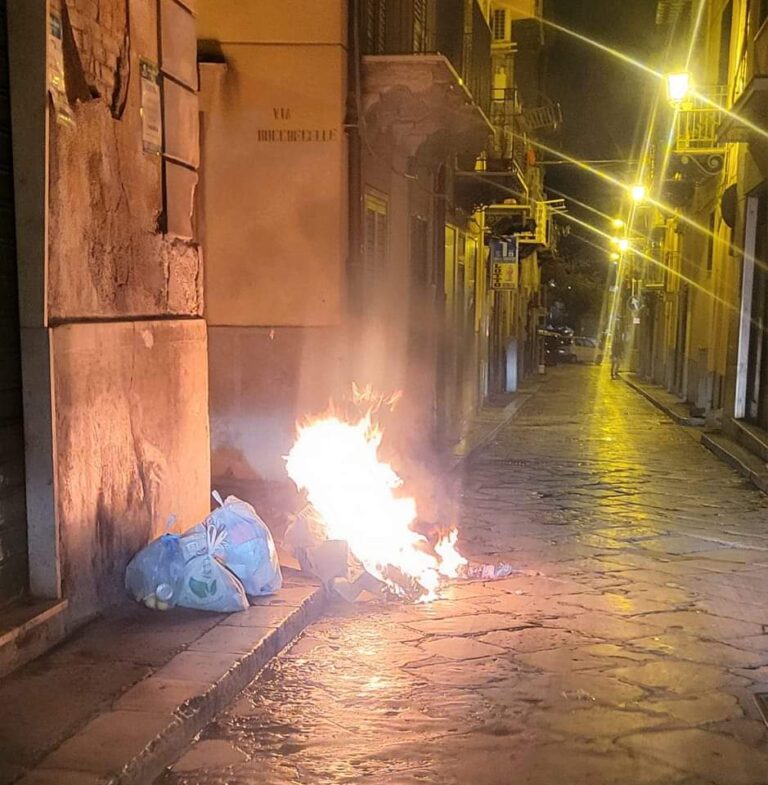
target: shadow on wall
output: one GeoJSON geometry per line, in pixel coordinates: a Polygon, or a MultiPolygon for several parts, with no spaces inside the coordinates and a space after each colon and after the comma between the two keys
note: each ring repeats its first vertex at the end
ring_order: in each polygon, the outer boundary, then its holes
{"type": "Polygon", "coordinates": [[[381,423],[385,433],[381,454],[405,480],[404,492],[416,497],[421,517],[433,521],[451,519],[450,493],[441,479],[441,470],[431,437],[434,401],[434,377],[429,368],[409,371],[407,337],[401,327],[393,337],[391,324],[368,319],[368,328],[348,331],[340,327],[291,328],[209,327],[212,486],[224,493],[234,493],[252,502],[270,525],[280,529],[287,513],[296,511],[303,503],[286,473],[284,460],[295,439],[297,421],[326,412],[331,401],[349,400],[353,381],[362,386],[369,384],[375,392],[403,391],[403,397],[393,412],[381,411],[381,423]]]}

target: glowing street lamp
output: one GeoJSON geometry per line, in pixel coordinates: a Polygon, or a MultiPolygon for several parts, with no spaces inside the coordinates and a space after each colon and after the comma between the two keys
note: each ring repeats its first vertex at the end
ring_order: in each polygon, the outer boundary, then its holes
{"type": "Polygon", "coordinates": [[[687,98],[691,90],[690,75],[686,72],[676,73],[667,75],[666,79],[668,100],[673,104],[680,104],[687,98]]]}
{"type": "Polygon", "coordinates": [[[618,262],[620,258],[620,254],[616,252],[612,252],[609,257],[612,262],[616,263],[618,262]]]}
{"type": "Polygon", "coordinates": [[[621,238],[618,242],[619,249],[622,253],[627,251],[630,246],[628,238],[621,238]]]}
{"type": "Polygon", "coordinates": [[[632,187],[630,191],[633,201],[638,202],[642,202],[646,198],[647,192],[646,187],[641,184],[637,184],[632,187]]]}
{"type": "Polygon", "coordinates": [[[618,218],[614,218],[612,222],[612,226],[617,229],[620,229],[625,226],[625,222],[622,219],[618,218]]]}

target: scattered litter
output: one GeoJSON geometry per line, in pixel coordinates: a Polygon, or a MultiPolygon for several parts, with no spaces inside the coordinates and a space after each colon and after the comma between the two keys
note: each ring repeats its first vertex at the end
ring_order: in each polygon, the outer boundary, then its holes
{"type": "Polygon", "coordinates": [[[355,601],[363,591],[367,591],[374,594],[382,591],[383,583],[367,572],[362,572],[356,579],[351,581],[347,578],[339,577],[335,578],[331,581],[330,585],[334,592],[343,599],[351,603],[355,601]]]}
{"type": "MultiPolygon", "coordinates": [[[[368,572],[350,551],[346,541],[327,539],[324,525],[311,504],[306,504],[293,519],[285,531],[283,545],[297,560],[303,571],[321,580],[326,587],[349,602],[354,602],[363,591],[417,602],[424,594],[424,589],[417,581],[392,565],[383,565],[381,579],[368,572]]],[[[502,579],[514,574],[530,574],[529,571],[515,569],[511,564],[502,562],[498,564],[457,564],[456,571],[458,580],[475,581],[489,581],[502,579]]],[[[454,535],[451,545],[456,544],[454,535]]]]}
{"type": "Polygon", "coordinates": [[[348,602],[354,602],[364,590],[373,594],[386,592],[386,584],[365,570],[352,554],[346,541],[327,539],[324,527],[311,504],[306,504],[294,518],[285,531],[283,545],[298,561],[302,571],[318,579],[331,591],[348,602]]]}
{"type": "Polygon", "coordinates": [[[570,700],[581,701],[589,701],[593,702],[597,699],[585,690],[581,688],[573,690],[565,690],[561,693],[563,698],[570,700]]]}
{"type": "Polygon", "coordinates": [[[510,564],[502,562],[498,564],[469,564],[463,567],[460,571],[460,577],[469,580],[480,580],[484,581],[497,580],[508,577],[512,574],[522,572],[516,569],[510,564]]]}
{"type": "MultiPolygon", "coordinates": [[[[223,500],[217,491],[213,495],[219,506],[206,519],[181,535],[167,533],[153,541],[135,555],[126,568],[125,587],[134,599],[153,609],[165,610],[176,605],[219,612],[232,612],[248,609],[248,597],[256,597],[277,592],[282,587],[282,577],[273,540],[269,529],[249,504],[231,495],[223,500]]],[[[169,519],[169,529],[174,520],[169,519]]]]}

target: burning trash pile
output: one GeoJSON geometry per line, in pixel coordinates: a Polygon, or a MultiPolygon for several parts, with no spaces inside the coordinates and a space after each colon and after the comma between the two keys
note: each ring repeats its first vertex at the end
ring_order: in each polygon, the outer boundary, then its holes
{"type": "Polygon", "coordinates": [[[457,577],[490,579],[512,574],[509,565],[471,565],[457,548],[458,531],[453,529],[432,540],[414,530],[418,517],[415,499],[401,493],[403,482],[391,465],[381,459],[379,454],[383,432],[375,417],[382,405],[394,406],[397,398],[375,398],[366,390],[362,394],[355,388],[355,403],[367,402],[367,411],[348,416],[334,409],[299,426],[297,438],[286,459],[287,472],[300,491],[305,493],[308,503],[286,530],[284,544],[298,560],[303,570],[316,576],[343,598],[352,601],[364,590],[413,601],[428,602],[438,598],[440,589],[446,580],[457,577]]]}
{"type": "MultiPolygon", "coordinates": [[[[282,542],[305,570],[351,603],[363,592],[424,603],[437,599],[441,588],[450,579],[494,580],[516,572],[510,565],[470,564],[457,548],[458,533],[455,528],[438,534],[432,526],[428,535],[416,530],[420,523],[415,498],[402,492],[404,483],[393,467],[379,456],[383,435],[377,416],[382,407],[394,408],[399,396],[382,397],[355,387],[350,411],[334,409],[299,426],[296,440],[286,459],[286,471],[308,503],[287,528],[282,542]]],[[[203,521],[182,534],[166,533],[140,550],[126,567],[125,586],[131,597],[150,608],[164,610],[177,606],[220,612],[245,611],[251,598],[278,592],[283,581],[271,533],[250,504],[230,495],[225,501],[214,491],[219,506],[203,521]]]]}

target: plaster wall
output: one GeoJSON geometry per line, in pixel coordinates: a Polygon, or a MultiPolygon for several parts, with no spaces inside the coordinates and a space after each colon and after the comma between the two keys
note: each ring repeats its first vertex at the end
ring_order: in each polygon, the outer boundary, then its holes
{"type": "Polygon", "coordinates": [[[272,482],[283,483],[288,481],[283,460],[295,438],[297,419],[325,411],[332,397],[337,398],[349,389],[345,333],[337,328],[275,328],[213,327],[209,328],[212,476],[214,485],[272,482]]]}
{"type": "Polygon", "coordinates": [[[203,96],[202,176],[203,244],[205,254],[206,318],[211,325],[308,327],[338,324],[342,317],[347,240],[347,145],[343,126],[346,112],[346,53],[340,34],[342,3],[328,3],[327,18],[318,10],[302,14],[295,3],[259,2],[259,11],[211,0],[201,3],[198,31],[202,49],[224,59],[226,66],[215,92],[203,96]],[[316,31],[304,23],[307,17],[318,23],[316,31]]]}

